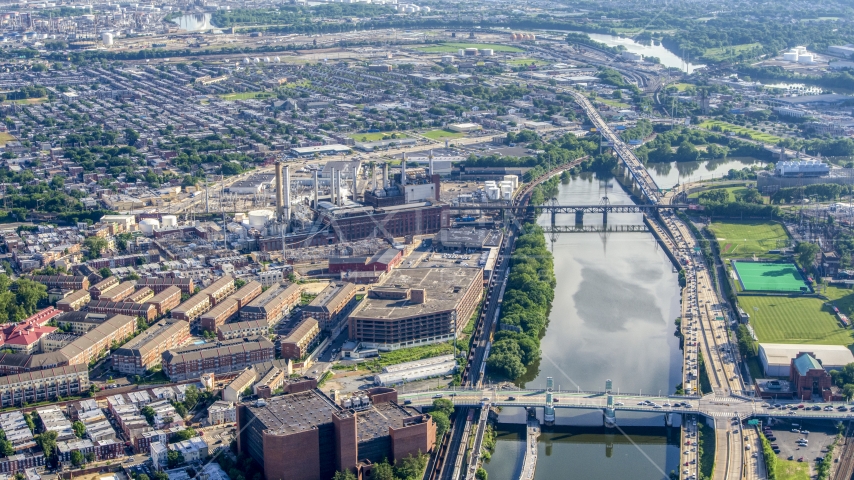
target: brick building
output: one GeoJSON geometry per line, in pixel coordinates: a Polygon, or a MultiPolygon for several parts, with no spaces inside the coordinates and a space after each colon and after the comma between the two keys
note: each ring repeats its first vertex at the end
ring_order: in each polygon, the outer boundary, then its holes
{"type": "Polygon", "coordinates": [[[299,304],[301,297],[301,287],[297,284],[292,284],[286,287],[281,285],[271,287],[246,305],[240,312],[241,321],[259,320],[263,320],[272,326],[276,325],[293,308],[299,304]]]}
{"type": "Polygon", "coordinates": [[[206,312],[211,308],[210,298],[207,294],[200,292],[178,306],[171,310],[171,317],[174,318],[192,322],[206,312]]]}
{"type": "Polygon", "coordinates": [[[820,401],[827,402],[844,400],[843,394],[833,384],[833,379],[812,353],[801,352],[791,362],[791,369],[790,378],[791,386],[796,398],[805,401],[820,401]]]}
{"type": "Polygon", "coordinates": [[[330,480],[336,471],[356,469],[359,461],[366,460],[377,463],[387,459],[391,464],[408,456],[431,452],[435,441],[436,427],[431,417],[397,404],[396,391],[389,389],[374,389],[366,391],[374,407],[358,411],[344,409],[315,388],[270,398],[262,402],[239,405],[237,413],[238,451],[253,457],[264,470],[267,480],[330,480]],[[299,451],[300,455],[282,455],[281,452],[299,451]]]}
{"type": "Polygon", "coordinates": [[[116,302],[102,299],[90,302],[88,305],[89,312],[97,313],[101,313],[109,315],[126,315],[145,318],[149,323],[154,320],[157,316],[156,308],[150,304],[142,304],[124,301],[116,302]]]}
{"type": "Polygon", "coordinates": [[[202,290],[199,294],[204,294],[209,296],[211,305],[214,306],[230,295],[235,292],[234,278],[229,275],[225,275],[215,281],[209,286],[202,290]]]}
{"type": "Polygon", "coordinates": [[[125,302],[126,301],[137,303],[144,303],[148,300],[154,297],[154,291],[148,287],[142,287],[131,294],[125,298],[125,302]]]}
{"type": "Polygon", "coordinates": [[[172,348],[176,348],[189,337],[189,323],[183,320],[167,319],[155,324],[112,353],[112,367],[122,373],[133,375],[137,374],[141,375],[155,366],[160,364],[162,359],[162,353],[172,348]]]}
{"type": "Polygon", "coordinates": [[[26,403],[33,403],[56,400],[58,396],[69,397],[80,395],[89,389],[88,365],[84,364],[77,364],[14,375],[0,377],[0,406],[7,407],[20,406],[26,403]]]}
{"type": "Polygon", "coordinates": [[[193,294],[195,286],[192,278],[166,277],[144,277],[137,281],[137,287],[150,287],[157,295],[171,286],[175,286],[181,289],[182,292],[188,294],[193,294]]]}
{"type": "Polygon", "coordinates": [[[319,337],[321,332],[317,320],[309,317],[303,320],[293,329],[289,335],[281,340],[281,352],[282,358],[293,359],[300,359],[307,354],[311,347],[319,337]]]}
{"type": "Polygon", "coordinates": [[[224,325],[230,320],[237,315],[239,308],[239,304],[238,300],[229,297],[207,312],[200,317],[200,322],[201,328],[208,331],[215,332],[220,325],[224,325]]]}
{"type": "Polygon", "coordinates": [[[329,332],[336,332],[341,326],[357,303],[355,296],[358,288],[354,283],[345,282],[331,284],[323,290],[307,305],[303,308],[302,315],[303,319],[311,317],[318,321],[321,330],[329,332]]]}
{"type": "Polygon", "coordinates": [[[36,282],[46,285],[49,289],[72,290],[89,289],[89,281],[87,277],[83,276],[55,275],[34,275],[26,277],[36,282]]]}
{"type": "Polygon", "coordinates": [[[118,277],[114,276],[110,276],[91,286],[89,290],[91,297],[96,300],[100,298],[100,296],[119,285],[120,281],[118,277]]]}
{"type": "Polygon", "coordinates": [[[266,336],[270,331],[270,327],[266,320],[251,320],[224,324],[216,327],[217,338],[220,340],[229,340],[237,338],[241,338],[261,336],[266,336]]]}
{"type": "Polygon", "coordinates": [[[330,274],[337,274],[351,272],[389,272],[395,267],[401,263],[403,259],[403,251],[393,248],[388,248],[377,253],[371,256],[362,256],[330,257],[328,268],[330,274]]]}
{"type": "Polygon", "coordinates": [[[250,281],[229,297],[237,301],[238,303],[238,308],[242,308],[248,305],[253,300],[259,296],[262,292],[262,285],[256,281],[250,281]]]}
{"type": "Polygon", "coordinates": [[[198,377],[203,373],[224,374],[242,370],[249,366],[259,363],[275,360],[275,346],[263,336],[249,339],[237,339],[218,342],[214,344],[191,345],[167,351],[162,354],[163,370],[172,381],[178,381],[198,377]]]}
{"type": "Polygon", "coordinates": [[[135,291],[136,287],[134,282],[123,282],[111,288],[105,292],[100,294],[97,300],[116,302],[121,302],[135,291]]]}
{"type": "Polygon", "coordinates": [[[155,309],[157,316],[162,316],[166,314],[181,303],[181,298],[182,290],[176,286],[168,286],[157,293],[145,303],[155,307],[155,309]]]}
{"type": "Polygon", "coordinates": [[[64,312],[77,311],[90,302],[91,298],[89,291],[81,289],[74,292],[61,300],[57,301],[56,308],[64,312]]]}

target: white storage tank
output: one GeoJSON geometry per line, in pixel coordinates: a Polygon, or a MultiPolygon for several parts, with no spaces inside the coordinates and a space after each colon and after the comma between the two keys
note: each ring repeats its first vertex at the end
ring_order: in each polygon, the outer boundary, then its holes
{"type": "Polygon", "coordinates": [[[486,189],[487,195],[487,197],[491,200],[498,200],[500,196],[500,189],[497,187],[490,187],[486,189]]]}
{"type": "Polygon", "coordinates": [[[793,62],[793,63],[798,61],[799,54],[795,51],[791,52],[785,52],[783,55],[783,59],[784,61],[793,62]]]}
{"type": "Polygon", "coordinates": [[[108,32],[104,32],[101,37],[102,39],[102,43],[105,45],[110,46],[108,45],[113,45],[114,41],[114,38],[112,33],[108,32]]]}
{"type": "Polygon", "coordinates": [[[160,223],[157,219],[146,218],[139,222],[140,229],[144,235],[153,235],[154,230],[160,227],[160,223]]]}
{"type": "Polygon", "coordinates": [[[494,50],[492,49],[480,49],[479,51],[480,55],[485,56],[493,56],[494,54],[494,50]]]}
{"type": "Polygon", "coordinates": [[[273,218],[274,214],[271,210],[263,209],[251,211],[248,214],[249,221],[249,225],[253,227],[264,227],[269,220],[273,218]]]}
{"type": "Polygon", "coordinates": [[[805,54],[799,55],[798,59],[798,63],[805,64],[810,64],[814,63],[814,55],[809,53],[805,54]]]}
{"type": "Polygon", "coordinates": [[[177,226],[177,216],[173,215],[163,215],[162,218],[162,225],[165,227],[173,227],[177,226]]]}

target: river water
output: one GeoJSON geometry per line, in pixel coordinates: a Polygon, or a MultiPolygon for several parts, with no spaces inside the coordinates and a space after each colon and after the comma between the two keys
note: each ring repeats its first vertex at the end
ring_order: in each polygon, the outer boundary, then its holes
{"type": "MultiPolygon", "coordinates": [[[[613,390],[649,393],[672,393],[681,378],[681,354],[673,320],[679,316],[678,274],[650,233],[614,233],[566,233],[557,235],[552,243],[557,281],[556,294],[542,346],[542,359],[539,365],[532,365],[522,381],[529,388],[544,387],[546,377],[553,377],[556,388],[563,390],[604,390],[606,378],[613,380],[613,390]]],[[[661,427],[625,428],[623,433],[598,427],[557,426],[540,437],[536,479],[544,480],[574,478],[589,480],[623,478],[658,480],[667,472],[679,468],[678,430],[661,427]]],[[[499,425],[496,452],[486,466],[490,480],[508,480],[518,472],[524,448],[524,426],[509,424],[518,420],[521,409],[509,408],[502,412],[499,425]]],[[[558,200],[559,204],[598,204],[606,194],[611,204],[631,204],[632,200],[613,179],[603,181],[590,174],[583,174],[560,186],[558,200]]],[[[642,214],[609,214],[608,225],[642,225],[642,214]]],[[[571,225],[575,223],[575,215],[557,215],[556,224],[571,225]]],[[[589,215],[584,218],[584,225],[602,225],[601,215],[589,215]]],[[[538,222],[544,226],[550,225],[550,218],[545,214],[538,222]]],[[[572,415],[568,411],[558,409],[558,417],[572,415]]]]}
{"type": "Polygon", "coordinates": [[[677,54],[670,51],[660,44],[654,44],[648,45],[637,42],[630,38],[616,36],[603,34],[588,33],[589,37],[598,42],[603,43],[611,47],[621,46],[625,47],[627,51],[644,55],[658,57],[663,66],[671,68],[678,68],[684,72],[687,68],[687,73],[693,73],[696,69],[706,66],[683,61],[677,54]]]}
{"type": "Polygon", "coordinates": [[[678,184],[723,177],[732,169],[739,170],[755,165],[764,166],[766,163],[752,158],[728,158],[720,160],[707,160],[692,162],[648,163],[647,169],[658,186],[663,189],[669,189],[678,184]]]}

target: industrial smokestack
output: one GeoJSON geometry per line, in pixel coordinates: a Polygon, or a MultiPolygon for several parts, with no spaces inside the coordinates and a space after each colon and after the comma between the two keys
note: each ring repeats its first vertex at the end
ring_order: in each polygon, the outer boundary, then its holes
{"type": "Polygon", "coordinates": [[[278,161],[275,163],[276,199],[276,214],[278,219],[282,221],[283,215],[283,210],[282,191],[283,187],[282,178],[282,163],[278,161]]]}
{"type": "Polygon", "coordinates": [[[289,166],[285,165],[283,175],[283,200],[284,214],[283,221],[286,227],[289,222],[290,218],[290,183],[289,166]]]}
{"type": "Polygon", "coordinates": [[[429,174],[430,176],[434,175],[434,165],[433,154],[433,150],[431,149],[429,153],[429,174]]]}
{"type": "Polygon", "coordinates": [[[343,206],[344,202],[343,195],[343,186],[342,184],[343,180],[342,171],[340,170],[336,173],[338,173],[338,186],[337,184],[338,189],[337,192],[338,206],[343,206]]]}
{"type": "Polygon", "coordinates": [[[317,209],[319,208],[319,192],[318,187],[319,183],[318,176],[318,171],[314,169],[314,208],[317,209]]]}
{"type": "Polygon", "coordinates": [[[383,168],[382,188],[385,188],[389,186],[387,182],[388,182],[389,176],[389,163],[385,161],[383,168]]]}
{"type": "Polygon", "coordinates": [[[403,156],[403,158],[401,164],[401,181],[400,179],[401,186],[405,186],[407,181],[406,176],[406,154],[404,151],[403,156]]]}
{"type": "Polygon", "coordinates": [[[336,171],[333,167],[331,170],[330,185],[330,200],[333,205],[337,204],[336,201],[336,193],[335,188],[336,182],[335,184],[336,176],[336,171]]]}

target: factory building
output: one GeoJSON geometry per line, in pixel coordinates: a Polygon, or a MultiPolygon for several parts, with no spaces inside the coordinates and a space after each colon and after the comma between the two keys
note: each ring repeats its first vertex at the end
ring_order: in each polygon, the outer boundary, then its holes
{"type": "Polygon", "coordinates": [[[453,354],[448,354],[421,360],[413,361],[384,367],[382,372],[374,376],[374,383],[379,386],[390,386],[397,385],[424,379],[443,376],[455,373],[457,368],[457,364],[453,354]]]}
{"type": "Polygon", "coordinates": [[[783,177],[818,176],[828,175],[830,171],[829,165],[820,161],[812,161],[803,160],[799,161],[782,161],[777,163],[775,167],[775,175],[783,177]]]}
{"type": "Polygon", "coordinates": [[[302,319],[314,318],[318,323],[322,331],[337,333],[348,315],[357,304],[355,295],[358,289],[354,283],[331,284],[325,288],[307,305],[302,309],[302,319]]]}
{"type": "Polygon", "coordinates": [[[397,393],[391,389],[374,389],[366,391],[365,402],[369,406],[346,409],[336,404],[316,388],[304,391],[298,391],[249,404],[243,404],[238,407],[238,451],[251,456],[261,465],[267,479],[310,480],[328,480],[338,471],[356,469],[359,462],[365,460],[375,463],[387,460],[393,464],[409,455],[431,452],[435,441],[436,427],[431,417],[397,404],[397,393]],[[299,451],[300,455],[282,455],[281,452],[299,451]]]}
{"type": "Polygon", "coordinates": [[[426,268],[395,269],[382,286],[372,288],[364,300],[349,317],[349,339],[360,342],[367,347],[389,350],[450,340],[463,328],[475,311],[483,293],[483,280],[481,269],[464,267],[458,268],[453,267],[444,269],[426,268]]]}
{"type": "Polygon", "coordinates": [[[329,265],[328,269],[330,274],[337,274],[353,272],[376,272],[378,271],[387,273],[402,262],[403,258],[403,251],[395,248],[387,248],[371,256],[349,256],[341,257],[337,256],[329,258],[329,265]]]}

